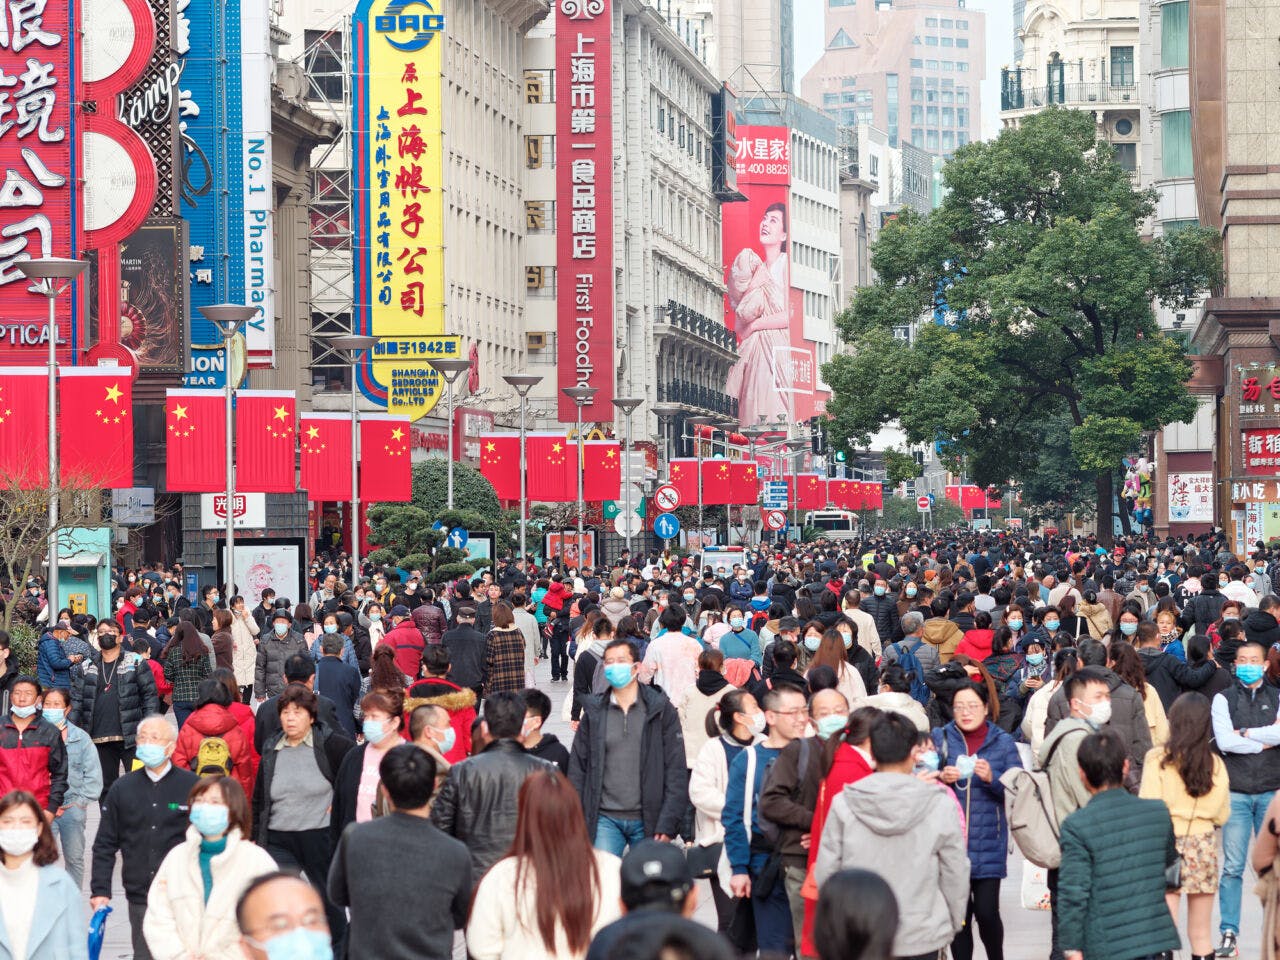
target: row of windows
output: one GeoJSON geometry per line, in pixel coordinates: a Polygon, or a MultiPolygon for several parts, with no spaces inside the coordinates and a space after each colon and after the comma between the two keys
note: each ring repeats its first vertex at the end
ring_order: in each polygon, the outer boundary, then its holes
{"type": "Polygon", "coordinates": [[[932,71],[953,72],[969,72],[970,64],[966,61],[957,61],[925,59],[911,59],[910,64],[913,69],[924,69],[932,71]]]}
{"type": "MultiPolygon", "coordinates": [[[[911,102],[916,103],[940,103],[944,105],[956,104],[967,105],[970,101],[970,94],[968,89],[963,87],[949,88],[945,87],[938,89],[932,86],[928,88],[917,86],[913,83],[911,90],[911,102]]],[[[943,81],[945,85],[949,81],[943,81]]]]}
{"type": "Polygon", "coordinates": [[[702,117],[709,109],[708,94],[701,84],[694,81],[688,69],[680,63],[655,40],[651,39],[648,48],[648,54],[645,75],[675,106],[676,110],[686,116],[702,117]]]}
{"type": "Polygon", "coordinates": [[[793,133],[791,146],[793,175],[794,179],[835,193],[839,190],[837,152],[833,146],[820,143],[812,138],[793,133]]]}
{"type": "Polygon", "coordinates": [[[967,129],[969,125],[969,108],[938,107],[934,106],[922,107],[914,104],[911,108],[911,123],[916,126],[945,127],[956,127],[967,129]]]}
{"type": "Polygon", "coordinates": [[[969,48],[969,42],[968,38],[955,38],[948,36],[940,36],[928,35],[923,38],[925,46],[965,48],[969,48]]]}
{"type": "Polygon", "coordinates": [[[861,123],[874,124],[874,110],[869,106],[864,108],[846,108],[827,111],[828,115],[844,126],[852,126],[861,123]]]}
{"type": "Polygon", "coordinates": [[[720,219],[686,195],[664,183],[660,182],[652,186],[650,192],[651,217],[655,228],[677,242],[698,252],[708,251],[707,256],[714,263],[720,263],[720,219]]]}
{"type": "Polygon", "coordinates": [[[827,93],[823,94],[823,106],[827,108],[838,107],[842,104],[869,104],[873,102],[873,93],[869,89],[859,91],[848,91],[841,94],[827,93]]]}
{"type": "Polygon", "coordinates": [[[798,226],[810,227],[834,233],[839,230],[839,213],[838,209],[801,195],[795,195],[792,200],[793,208],[791,212],[791,217],[798,226]]]}
{"type": "Polygon", "coordinates": [[[932,129],[923,130],[916,128],[912,130],[912,143],[931,152],[951,153],[958,147],[963,146],[969,142],[969,135],[967,131],[938,130],[932,129]]]}
{"type": "Polygon", "coordinates": [[[790,245],[790,253],[793,265],[800,267],[806,267],[820,270],[826,272],[828,268],[829,254],[807,244],[797,242],[790,245]]]}
{"type": "Polygon", "coordinates": [[[934,28],[966,30],[969,28],[969,23],[966,19],[954,20],[946,18],[941,19],[934,17],[926,17],[925,22],[926,27],[934,28]]]}
{"type": "Polygon", "coordinates": [[[1159,9],[1161,32],[1161,41],[1160,59],[1162,69],[1184,69],[1188,67],[1189,57],[1189,5],[1187,0],[1164,3],[1159,9]]]}

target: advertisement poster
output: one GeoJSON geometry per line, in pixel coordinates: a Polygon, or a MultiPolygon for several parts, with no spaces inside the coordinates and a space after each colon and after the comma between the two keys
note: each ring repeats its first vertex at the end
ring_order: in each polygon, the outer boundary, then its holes
{"type": "Polygon", "coordinates": [[[1213,507],[1213,481],[1212,474],[1208,472],[1193,472],[1189,473],[1168,473],[1167,478],[1167,497],[1170,523],[1212,523],[1214,518],[1213,507]]]}
{"type": "MultiPolygon", "coordinates": [[[[278,597],[304,600],[302,572],[303,555],[301,539],[295,543],[279,543],[248,541],[236,541],[235,546],[235,574],[239,590],[248,603],[256,602],[266,588],[274,588],[278,597]]],[[[225,566],[226,551],[224,546],[219,549],[220,566],[217,581],[223,582],[222,570],[225,566]]]]}
{"type": "Polygon", "coordinates": [[[731,368],[725,390],[739,401],[738,420],[745,427],[764,421],[773,422],[782,414],[789,423],[812,416],[816,373],[814,352],[803,336],[802,291],[792,290],[790,276],[790,187],[791,179],[790,130],[784,126],[738,126],[737,131],[736,185],[748,200],[722,207],[722,234],[726,284],[725,323],[737,336],[739,359],[731,368]]]}
{"type": "MultiPolygon", "coordinates": [[[[150,221],[120,243],[119,284],[119,342],[132,350],[143,370],[180,371],[185,369],[185,285],[182,278],[185,222],[171,218],[163,221],[150,221]]],[[[92,328],[97,333],[97,256],[89,254],[92,281],[87,288],[92,328]]]]}
{"type": "Polygon", "coordinates": [[[580,540],[576,529],[561,531],[544,532],[544,557],[548,560],[557,559],[564,568],[570,568],[579,570],[596,566],[598,554],[597,531],[590,529],[583,530],[580,540]]]}
{"type": "Polygon", "coordinates": [[[1280,476],[1280,428],[1266,428],[1264,429],[1251,429],[1243,431],[1242,456],[1244,474],[1251,476],[1280,476]]]}

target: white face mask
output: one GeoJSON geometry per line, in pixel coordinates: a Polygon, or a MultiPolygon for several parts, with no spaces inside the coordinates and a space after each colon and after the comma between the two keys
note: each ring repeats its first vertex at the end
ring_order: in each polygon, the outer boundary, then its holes
{"type": "Polygon", "coordinates": [[[39,830],[34,828],[17,828],[0,830],[0,850],[11,856],[22,856],[33,850],[39,840],[39,830]]]}
{"type": "Polygon", "coordinates": [[[763,712],[751,716],[751,725],[752,733],[758,735],[763,733],[766,727],[766,718],[763,712]]]}
{"type": "Polygon", "coordinates": [[[1095,724],[1100,727],[1107,724],[1111,718],[1112,712],[1112,705],[1110,699],[1098,702],[1092,705],[1091,710],[1087,718],[1095,724]]]}

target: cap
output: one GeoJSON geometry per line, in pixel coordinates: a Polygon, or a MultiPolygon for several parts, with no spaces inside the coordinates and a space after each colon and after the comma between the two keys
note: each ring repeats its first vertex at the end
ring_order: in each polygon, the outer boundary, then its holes
{"type": "Polygon", "coordinates": [[[411,612],[408,607],[402,604],[397,604],[392,606],[389,612],[389,616],[394,617],[409,617],[411,612]]]}
{"type": "Polygon", "coordinates": [[[270,620],[273,621],[281,619],[285,620],[291,623],[294,621],[292,615],[287,608],[277,608],[271,615],[270,620]]]}
{"type": "Polygon", "coordinates": [[[640,891],[656,886],[669,888],[669,895],[672,900],[682,900],[693,883],[693,879],[684,852],[672,844],[646,839],[633,846],[623,859],[621,866],[621,890],[623,899],[631,902],[640,891]]]}

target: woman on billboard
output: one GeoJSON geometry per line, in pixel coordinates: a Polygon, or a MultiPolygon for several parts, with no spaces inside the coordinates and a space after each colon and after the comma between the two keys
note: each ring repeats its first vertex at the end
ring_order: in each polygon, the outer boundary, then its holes
{"type": "Polygon", "coordinates": [[[728,272],[727,295],[735,316],[735,329],[739,346],[739,359],[730,370],[726,386],[728,394],[739,397],[739,423],[750,426],[762,421],[775,422],[778,414],[785,414],[787,422],[794,419],[792,374],[790,362],[789,267],[787,251],[788,221],[786,204],[774,201],[765,210],[758,230],[764,257],[747,246],[736,256],[728,272]]]}

